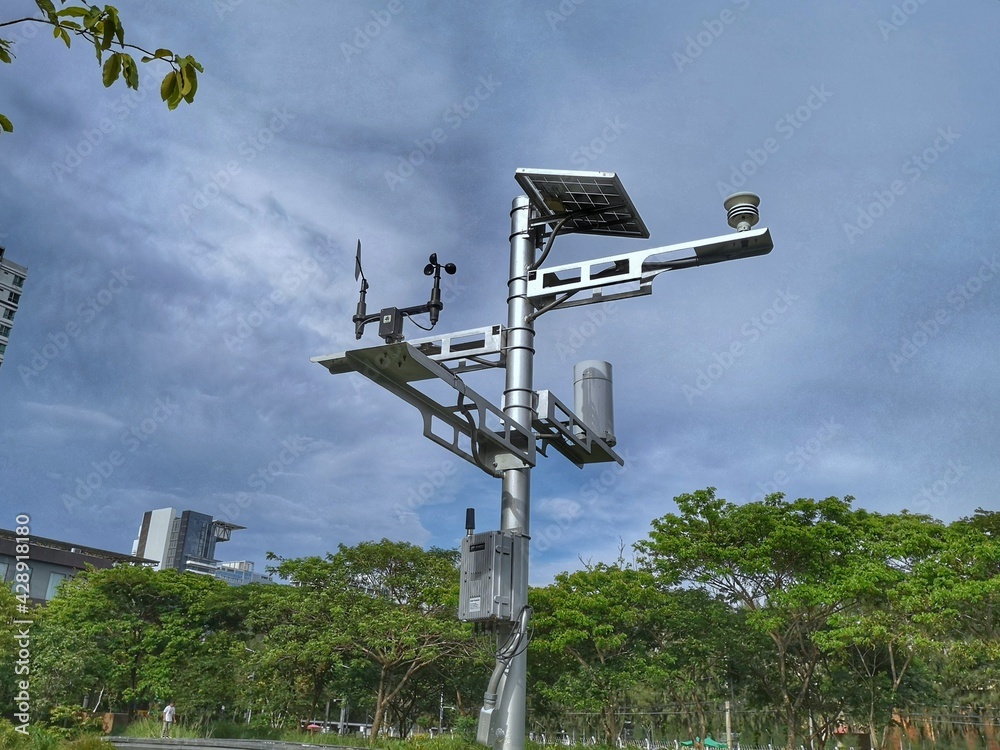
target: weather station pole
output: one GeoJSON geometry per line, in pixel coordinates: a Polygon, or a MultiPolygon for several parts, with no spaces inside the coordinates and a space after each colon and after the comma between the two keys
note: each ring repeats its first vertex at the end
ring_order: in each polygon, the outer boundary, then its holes
{"type": "MultiPolygon", "coordinates": [[[[535,260],[535,234],[529,227],[531,207],[526,196],[519,196],[513,201],[511,213],[510,272],[508,283],[507,360],[504,396],[504,413],[521,424],[533,424],[534,418],[533,362],[534,352],[534,325],[530,316],[534,309],[527,296],[528,273],[535,260]]],[[[502,477],[501,530],[522,536],[524,564],[519,566],[517,578],[512,581],[512,599],[526,602],[528,589],[528,549],[530,537],[530,478],[531,466],[505,470],[502,477]]],[[[517,650],[508,662],[499,709],[498,723],[504,750],[523,750],[525,743],[525,717],[527,673],[527,647],[517,650]]],[[[515,622],[505,623],[499,634],[501,642],[510,638],[519,623],[515,622]]]]}
{"type": "Polygon", "coordinates": [[[506,327],[499,324],[407,341],[402,334],[404,318],[427,314],[433,328],[443,307],[440,289],[441,272],[455,274],[455,264],[441,264],[433,253],[423,273],[434,277],[429,302],[412,307],[385,307],[377,314],[369,314],[365,305],[369,284],[361,269],[361,246],[358,242],[355,278],[361,280],[360,298],[353,320],[358,340],[369,323],[377,322],[384,345],[313,357],[332,374],[357,372],[419,409],[425,437],[501,481],[500,530],[476,533],[474,508],[466,511],[466,534],[461,543],[459,619],[496,636],[496,662],[484,694],[476,741],[495,750],[525,750],[526,738],[527,649],[529,638],[528,567],[530,531],[530,477],[538,457],[552,448],[580,468],[593,463],[625,463],[614,450],[611,364],[590,359],[576,365],[573,407],[564,404],[547,390],[535,390],[533,380],[535,321],[549,311],[651,294],[653,280],[664,272],[768,254],[774,246],[767,228],[757,229],[759,197],[751,193],[737,193],[724,201],[728,224],[737,231],[710,238],[543,268],[557,237],[576,233],[648,239],[649,233],[615,173],[517,169],[514,177],[525,192],[512,202],[506,327]],[[505,387],[500,407],[470,388],[460,375],[488,368],[505,368],[505,387]],[[430,393],[426,383],[449,386],[430,393]]]}

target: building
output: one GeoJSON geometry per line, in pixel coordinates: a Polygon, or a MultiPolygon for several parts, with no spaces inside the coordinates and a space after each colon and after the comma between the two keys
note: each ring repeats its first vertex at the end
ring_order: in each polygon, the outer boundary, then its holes
{"type": "MultiPolygon", "coordinates": [[[[60,583],[91,566],[98,569],[110,568],[117,564],[154,564],[153,560],[139,559],[132,555],[79,545],[31,535],[28,552],[30,599],[35,605],[45,603],[53,598],[60,583]]],[[[11,588],[15,582],[17,554],[17,536],[13,530],[0,529],[0,579],[11,588]]]]}
{"type": "Polygon", "coordinates": [[[133,555],[155,560],[157,570],[171,569],[214,576],[221,563],[215,556],[216,543],[230,540],[232,531],[246,528],[245,527],[213,519],[210,515],[188,510],[180,512],[173,508],[163,508],[144,513],[137,540],[133,544],[133,555]]]}
{"type": "Polygon", "coordinates": [[[255,573],[253,561],[236,561],[234,562],[220,562],[214,574],[215,577],[235,586],[253,583],[274,583],[272,577],[268,575],[255,573]]]}
{"type": "Polygon", "coordinates": [[[25,267],[8,260],[4,257],[5,249],[0,245],[0,365],[1,367],[9,340],[14,319],[19,306],[23,285],[28,271],[25,267]]]}

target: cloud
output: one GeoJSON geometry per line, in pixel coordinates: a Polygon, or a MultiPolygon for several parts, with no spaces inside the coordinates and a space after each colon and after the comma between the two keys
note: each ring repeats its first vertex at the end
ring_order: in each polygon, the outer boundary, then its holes
{"type": "MultiPolygon", "coordinates": [[[[648,297],[545,313],[538,319],[533,383],[572,403],[572,364],[590,358],[610,360],[615,368],[616,431],[627,466],[573,467],[553,453],[532,472],[533,583],[587,560],[611,561],[682,493],[710,485],[735,502],[775,489],[797,496],[855,495],[859,505],[885,513],[916,506],[949,521],[988,504],[995,486],[996,347],[986,335],[998,307],[992,227],[995,101],[981,94],[998,7],[984,6],[960,21],[929,3],[886,36],[878,24],[894,12],[890,3],[833,10],[817,0],[782,13],[741,0],[717,8],[636,6],[628,22],[601,4],[488,6],[445,12],[424,2],[301,6],[298,24],[287,25],[286,8],[235,2],[190,8],[184,17],[150,6],[125,22],[131,36],[194,54],[207,65],[196,102],[169,113],[156,96],[157,70],[144,69],[142,90],[103,89],[89,51],[40,37],[25,40],[4,75],[9,94],[3,107],[18,129],[0,139],[0,233],[9,258],[30,268],[0,378],[5,407],[0,450],[5,513],[31,512],[38,534],[127,551],[144,510],[167,505],[234,517],[244,526],[220,554],[263,563],[263,554],[323,554],[340,544],[384,537],[454,547],[463,533],[464,507],[476,507],[481,530],[499,524],[500,482],[423,438],[420,413],[361,376],[331,376],[309,357],[381,344],[373,329],[355,340],[354,248],[362,238],[369,310],[426,303],[431,285],[421,270],[431,252],[458,266],[437,331],[446,332],[506,322],[510,216],[516,167],[616,170],[652,234],[649,241],[567,235],[556,240],[550,265],[727,233],[720,184],[757,191],[776,246],[769,256],[661,275],[648,297]],[[693,58],[679,69],[674,52],[693,58]]],[[[503,399],[503,372],[464,374],[467,385],[498,403],[503,399]]],[[[407,338],[424,335],[425,316],[404,324],[407,338]]]]}

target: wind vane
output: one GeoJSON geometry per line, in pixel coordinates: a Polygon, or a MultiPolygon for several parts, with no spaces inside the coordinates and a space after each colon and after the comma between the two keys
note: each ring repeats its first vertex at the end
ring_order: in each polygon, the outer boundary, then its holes
{"type": "Polygon", "coordinates": [[[428,263],[424,268],[424,275],[434,277],[429,301],[423,305],[402,308],[387,307],[374,314],[367,314],[366,300],[369,284],[363,273],[361,258],[361,240],[358,239],[355,263],[355,280],[361,279],[359,300],[355,314],[352,319],[355,325],[356,339],[361,340],[366,324],[379,321],[379,335],[387,343],[397,343],[403,341],[402,328],[404,318],[425,313],[429,315],[430,327],[424,327],[414,321],[414,323],[425,330],[431,330],[437,324],[442,307],[440,284],[442,268],[448,275],[455,275],[457,268],[454,263],[439,264],[436,253],[430,254],[428,263]]]}

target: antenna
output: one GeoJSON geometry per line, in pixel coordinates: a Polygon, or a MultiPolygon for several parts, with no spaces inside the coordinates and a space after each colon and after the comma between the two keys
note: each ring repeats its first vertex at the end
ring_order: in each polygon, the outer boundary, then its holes
{"type": "Polygon", "coordinates": [[[436,252],[430,255],[428,264],[424,268],[424,275],[433,276],[432,287],[429,300],[426,304],[404,308],[388,307],[383,309],[377,314],[367,314],[366,295],[370,285],[364,275],[361,262],[361,239],[358,240],[355,264],[355,280],[361,280],[359,299],[355,315],[351,318],[355,325],[356,339],[360,340],[363,336],[365,325],[379,320],[379,335],[388,343],[397,343],[403,341],[402,328],[403,318],[426,313],[430,316],[430,326],[424,330],[430,330],[437,324],[440,313],[444,306],[441,297],[440,283],[442,270],[449,275],[454,275],[458,269],[454,263],[439,264],[436,252]]]}

